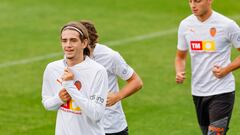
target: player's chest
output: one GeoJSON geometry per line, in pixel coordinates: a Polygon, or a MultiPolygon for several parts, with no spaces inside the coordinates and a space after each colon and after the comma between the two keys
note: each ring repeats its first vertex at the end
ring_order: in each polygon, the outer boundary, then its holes
{"type": "MultiPolygon", "coordinates": [[[[87,95],[91,93],[90,91],[89,91],[92,86],[91,85],[93,80],[91,76],[86,74],[76,73],[74,73],[74,76],[73,83],[76,89],[76,90],[81,91],[87,95]]],[[[62,77],[63,73],[57,73],[59,74],[55,74],[54,85],[54,86],[56,89],[56,91],[58,91],[62,89],[63,88],[62,84],[63,82],[62,77]]]]}
{"type": "Polygon", "coordinates": [[[202,26],[188,27],[190,28],[186,31],[185,38],[186,40],[188,45],[191,52],[216,52],[220,51],[225,48],[227,44],[228,46],[228,42],[226,34],[223,28],[221,27],[217,27],[209,25],[206,26],[202,26]]]}

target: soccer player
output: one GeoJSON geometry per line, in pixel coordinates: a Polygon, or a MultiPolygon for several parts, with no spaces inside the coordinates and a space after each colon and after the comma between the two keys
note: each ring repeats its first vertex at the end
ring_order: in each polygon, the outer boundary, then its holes
{"type": "Polygon", "coordinates": [[[105,131],[106,135],[128,135],[128,128],[127,123],[124,112],[123,111],[121,103],[121,100],[131,95],[139,90],[143,86],[143,82],[142,81],[135,71],[128,65],[119,53],[115,51],[104,45],[97,43],[98,41],[98,35],[96,30],[94,24],[89,21],[81,21],[81,22],[87,29],[89,33],[90,42],[89,45],[90,53],[90,57],[95,61],[102,65],[106,68],[108,75],[108,80],[109,84],[108,85],[109,93],[107,99],[107,106],[106,108],[104,117],[102,121],[103,121],[105,131]],[[127,82],[125,86],[120,90],[119,91],[118,80],[117,76],[118,77],[119,77],[127,82]]]}
{"type": "Polygon", "coordinates": [[[43,79],[42,96],[42,102],[44,106],[47,110],[57,110],[57,115],[55,133],[57,135],[105,135],[104,129],[100,121],[104,114],[108,90],[108,81],[106,69],[101,65],[92,60],[88,57],[89,51],[87,47],[89,42],[88,32],[84,26],[79,22],[70,22],[64,26],[61,30],[61,41],[63,52],[64,50],[65,59],[55,61],[47,65],[45,70],[43,79]]]}
{"type": "Polygon", "coordinates": [[[240,28],[234,21],[212,10],[212,4],[213,0],[189,0],[189,4],[193,14],[184,19],[180,24],[178,32],[178,42],[175,62],[176,74],[176,82],[180,84],[184,82],[185,78],[185,64],[188,49],[191,57],[192,81],[192,93],[199,124],[203,135],[225,135],[227,131],[234,103],[235,92],[235,81],[232,72],[240,67],[240,57],[235,58],[232,62],[230,61],[231,49],[232,46],[236,48],[240,51],[240,28]]]}

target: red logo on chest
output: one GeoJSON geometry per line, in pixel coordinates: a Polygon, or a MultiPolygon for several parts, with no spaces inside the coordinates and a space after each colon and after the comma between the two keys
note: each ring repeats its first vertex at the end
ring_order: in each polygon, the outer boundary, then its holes
{"type": "Polygon", "coordinates": [[[192,41],[190,42],[191,50],[203,50],[202,45],[202,41],[192,41]]]}

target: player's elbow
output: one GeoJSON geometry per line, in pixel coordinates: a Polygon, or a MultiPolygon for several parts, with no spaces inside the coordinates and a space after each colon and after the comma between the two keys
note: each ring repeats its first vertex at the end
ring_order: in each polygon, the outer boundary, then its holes
{"type": "Polygon", "coordinates": [[[143,87],[143,82],[141,78],[135,73],[135,76],[133,80],[134,80],[135,84],[135,87],[138,91],[139,90],[143,87]]]}
{"type": "Polygon", "coordinates": [[[42,103],[45,110],[49,111],[50,110],[50,106],[49,108],[48,106],[46,103],[42,103]]]}
{"type": "Polygon", "coordinates": [[[50,111],[54,111],[59,109],[53,106],[51,106],[46,102],[42,102],[43,106],[45,109],[45,110],[50,111]]]}
{"type": "Polygon", "coordinates": [[[137,82],[137,89],[140,90],[143,86],[143,81],[139,78],[137,82]]]}
{"type": "Polygon", "coordinates": [[[50,111],[53,109],[50,107],[45,103],[43,103],[43,105],[45,109],[45,110],[50,111]]]}
{"type": "Polygon", "coordinates": [[[140,90],[143,86],[143,82],[140,77],[139,77],[137,73],[134,73],[130,79],[129,78],[128,83],[130,83],[134,84],[135,88],[135,90],[140,90]]]}

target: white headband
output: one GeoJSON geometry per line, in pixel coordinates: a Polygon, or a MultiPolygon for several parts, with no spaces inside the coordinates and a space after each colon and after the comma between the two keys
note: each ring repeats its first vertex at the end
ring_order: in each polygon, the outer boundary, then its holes
{"type": "Polygon", "coordinates": [[[80,35],[84,36],[83,35],[83,32],[76,27],[72,26],[67,26],[62,30],[69,29],[73,29],[80,33],[80,35]]]}

